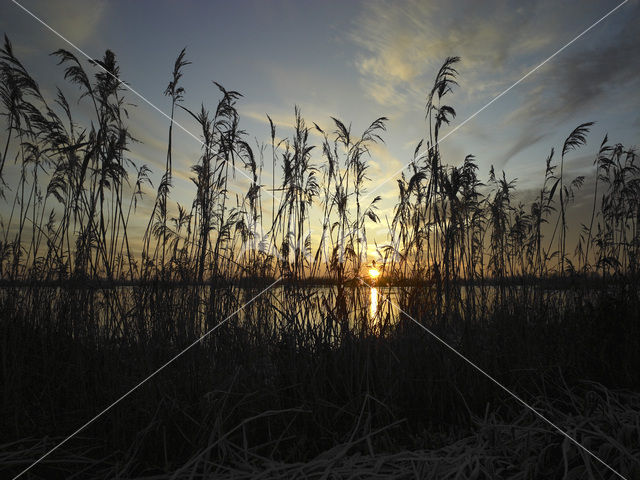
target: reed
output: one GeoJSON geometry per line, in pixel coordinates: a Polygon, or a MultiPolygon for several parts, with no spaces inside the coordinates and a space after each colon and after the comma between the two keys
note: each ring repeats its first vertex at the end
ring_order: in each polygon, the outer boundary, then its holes
{"type": "MultiPolygon", "coordinates": [[[[180,83],[189,63],[185,49],[176,57],[166,91],[172,120],[182,114],[199,133],[203,146],[191,169],[194,192],[190,206],[176,204],[170,196],[175,167],[172,123],[168,127],[166,159],[149,219],[136,212],[150,179],[151,169],[128,160],[127,152],[137,141],[129,134],[126,89],[112,76],[88,68],[68,50],[54,53],[79,98],[45,98],[6,38],[0,52],[1,112],[5,121],[0,172],[3,205],[0,251],[0,343],[2,401],[0,464],[14,474],[53,444],[240,307],[276,278],[284,279],[96,423],[32,471],[35,477],[162,478],[346,475],[355,470],[385,476],[571,478],[608,473],[489,382],[431,340],[424,330],[399,312],[395,304],[519,394],[622,473],[632,477],[640,472],[638,379],[639,357],[640,172],[634,150],[602,141],[594,163],[592,210],[582,226],[568,208],[586,179],[567,179],[566,163],[574,149],[585,146],[590,123],[581,124],[565,139],[558,162],[552,152],[543,162],[542,189],[532,198],[519,197],[516,179],[492,168],[483,182],[473,154],[447,165],[437,142],[456,113],[449,101],[457,84],[457,56],[445,60],[426,99],[426,134],[398,182],[397,202],[387,221],[388,240],[377,247],[382,274],[374,290],[360,283],[368,258],[367,226],[381,221],[380,197],[368,198],[371,148],[382,141],[388,118],[377,118],[358,136],[347,123],[333,117],[331,132],[307,123],[296,106],[292,131],[281,137],[270,117],[269,142],[251,147],[240,125],[239,93],[216,84],[214,108],[194,107],[180,83]],[[233,195],[236,168],[247,174],[246,192],[233,195]],[[79,122],[72,109],[78,99],[90,106],[90,116],[79,122]],[[139,252],[130,239],[133,224],[146,226],[139,252]],[[269,189],[262,175],[270,150],[273,177],[269,189]],[[576,248],[568,246],[572,231],[577,234],[576,248]],[[312,131],[322,139],[314,146],[312,131]]],[[[97,63],[120,79],[116,55],[109,51],[97,63]]]]}

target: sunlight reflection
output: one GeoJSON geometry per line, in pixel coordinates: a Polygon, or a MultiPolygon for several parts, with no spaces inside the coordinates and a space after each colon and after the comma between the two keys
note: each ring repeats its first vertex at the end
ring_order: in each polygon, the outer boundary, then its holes
{"type": "Polygon", "coordinates": [[[374,287],[371,288],[370,297],[370,316],[372,320],[376,317],[378,309],[378,289],[374,287]]]}

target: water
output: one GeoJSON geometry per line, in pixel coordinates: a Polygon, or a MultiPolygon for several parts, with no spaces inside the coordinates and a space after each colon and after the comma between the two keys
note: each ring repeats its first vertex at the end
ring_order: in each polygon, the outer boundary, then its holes
{"type": "MultiPolygon", "coordinates": [[[[363,286],[340,289],[336,286],[303,286],[277,285],[255,298],[264,288],[227,287],[215,288],[200,285],[159,287],[124,286],[104,289],[77,289],[54,287],[9,287],[0,289],[0,295],[13,302],[15,312],[35,312],[33,321],[42,323],[50,328],[61,328],[77,336],[87,336],[184,339],[197,337],[224,322],[231,328],[238,325],[255,335],[279,336],[284,333],[311,334],[334,338],[348,329],[356,333],[383,334],[399,322],[403,316],[398,306],[424,323],[435,317],[439,300],[434,289],[429,287],[363,286]]],[[[544,290],[538,287],[509,286],[505,293],[495,286],[475,287],[461,286],[449,297],[459,316],[485,317],[498,298],[505,305],[524,305],[536,302],[567,301],[567,295],[577,296],[579,292],[564,290],[544,290]]]]}

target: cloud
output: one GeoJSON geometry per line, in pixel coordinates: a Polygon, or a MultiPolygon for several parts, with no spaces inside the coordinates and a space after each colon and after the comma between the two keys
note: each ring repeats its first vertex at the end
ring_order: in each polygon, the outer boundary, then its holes
{"type": "Polygon", "coordinates": [[[547,133],[539,133],[532,130],[527,129],[523,130],[518,138],[503,155],[501,161],[496,163],[496,168],[504,168],[509,161],[528,148],[534,145],[547,136],[547,133]]]}
{"type": "Polygon", "coordinates": [[[365,11],[357,21],[356,27],[350,38],[362,51],[356,58],[355,65],[361,76],[361,83],[370,96],[382,106],[398,106],[408,102],[408,95],[413,89],[414,81],[424,73],[425,67],[419,64],[430,61],[419,51],[430,42],[423,34],[416,35],[411,32],[420,31],[420,25],[415,23],[415,19],[427,17],[433,7],[426,4],[411,3],[392,6],[387,3],[372,2],[366,5],[365,11]]]}
{"type": "MultiPolygon", "coordinates": [[[[58,0],[54,2],[46,0],[28,1],[24,0],[19,3],[69,40],[82,48],[83,44],[95,35],[107,13],[108,7],[106,0],[98,0],[89,2],[82,0],[58,0]]],[[[41,46],[49,46],[52,33],[16,5],[12,5],[11,17],[33,25],[28,30],[34,34],[29,37],[41,46]]],[[[21,49],[33,49],[33,47],[26,47],[22,46],[21,49]]]]}
{"type": "Polygon", "coordinates": [[[265,125],[269,125],[269,120],[267,116],[268,114],[271,119],[275,127],[279,127],[289,129],[295,129],[294,116],[293,111],[289,116],[283,115],[261,113],[255,110],[251,110],[241,109],[241,115],[252,119],[265,125]]]}
{"type": "Polygon", "coordinates": [[[506,62],[515,50],[521,56],[546,46],[553,39],[549,36],[526,36],[521,33],[526,30],[531,18],[529,12],[522,9],[504,8],[503,2],[497,1],[491,4],[469,1],[448,5],[412,1],[403,3],[372,2],[367,4],[365,11],[357,21],[351,39],[361,49],[354,64],[360,73],[363,86],[374,100],[385,106],[405,107],[423,100],[437,69],[447,56],[461,56],[464,61],[461,67],[461,77],[465,79],[465,89],[468,95],[499,87],[504,82],[491,79],[497,75],[502,76],[506,62]],[[483,75],[489,78],[478,81],[483,75]]]}
{"type": "Polygon", "coordinates": [[[371,178],[380,178],[382,175],[387,174],[402,167],[405,163],[397,158],[389,149],[385,144],[377,143],[373,143],[368,146],[371,156],[369,163],[371,170],[371,178]]]}
{"type": "MultiPolygon", "coordinates": [[[[453,4],[436,4],[414,1],[402,3],[370,2],[357,20],[351,39],[359,49],[355,62],[362,85],[369,96],[379,104],[405,111],[422,109],[425,97],[437,70],[447,56],[460,56],[460,94],[471,100],[489,101],[608,11],[595,4],[584,5],[572,3],[557,5],[543,0],[526,6],[497,0],[491,2],[464,1],[453,4]]],[[[521,106],[509,119],[546,115],[564,119],[572,113],[592,105],[622,84],[637,82],[640,57],[634,54],[640,47],[640,25],[637,21],[638,3],[623,7],[626,11],[617,12],[535,73],[538,80],[528,79],[523,87],[537,86],[531,91],[512,92],[508,96],[521,95],[521,106]]]]}
{"type": "MultiPolygon", "coordinates": [[[[295,129],[295,120],[294,109],[292,108],[290,113],[286,114],[278,113],[270,113],[268,114],[276,128],[276,137],[275,139],[276,145],[281,141],[294,135],[295,129]]],[[[324,136],[314,127],[314,122],[316,123],[328,133],[334,125],[328,114],[321,114],[311,115],[301,110],[301,114],[307,128],[310,136],[322,140],[324,136]]],[[[255,109],[245,109],[241,108],[240,113],[241,117],[249,118],[269,127],[269,120],[266,113],[261,113],[255,109]]],[[[270,145],[270,133],[267,128],[265,138],[270,145]]]]}
{"type": "Polygon", "coordinates": [[[616,12],[619,16],[610,20],[611,24],[603,24],[601,30],[589,32],[593,37],[585,37],[582,42],[577,42],[566,52],[549,62],[539,76],[536,87],[527,91],[520,107],[509,115],[507,122],[522,121],[537,122],[541,119],[550,120],[559,123],[568,119],[574,114],[591,110],[597,107],[600,115],[609,105],[619,109],[621,105],[637,104],[640,98],[637,93],[640,82],[637,73],[640,68],[640,58],[636,53],[640,48],[640,24],[637,19],[640,10],[637,3],[623,7],[625,12],[616,12]],[[620,93],[624,97],[620,103],[620,93]]]}
{"type": "MultiPolygon", "coordinates": [[[[357,20],[351,38],[357,48],[355,64],[363,88],[370,98],[387,108],[395,109],[399,117],[412,118],[424,113],[425,96],[440,65],[447,56],[460,56],[462,60],[457,66],[460,85],[446,103],[454,106],[459,114],[451,129],[500,94],[615,6],[595,3],[567,2],[559,4],[544,0],[524,5],[514,2],[495,0],[487,2],[462,1],[451,4],[411,1],[402,3],[370,2],[357,20]]],[[[518,163],[518,173],[525,167],[535,177],[543,167],[542,163],[530,169],[526,159],[543,157],[549,148],[541,146],[544,140],[558,141],[553,129],[564,130],[580,122],[594,120],[614,126],[613,118],[622,127],[638,122],[640,56],[634,54],[640,50],[639,2],[630,2],[551,60],[458,132],[443,146],[449,163],[463,151],[477,154],[480,165],[491,163],[501,170],[513,159],[518,163]]],[[[581,157],[577,162],[591,162],[581,157]]]]}

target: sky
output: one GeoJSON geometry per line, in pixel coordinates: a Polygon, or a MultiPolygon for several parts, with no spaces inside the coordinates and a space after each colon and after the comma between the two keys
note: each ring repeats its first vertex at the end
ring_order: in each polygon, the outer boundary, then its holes
{"type": "MultiPolygon", "coordinates": [[[[426,133],[424,102],[439,67],[447,56],[460,56],[458,86],[448,100],[458,115],[441,135],[454,132],[440,143],[445,164],[459,165],[469,153],[476,156],[482,181],[487,179],[490,167],[516,181],[521,201],[526,201],[542,183],[545,160],[552,146],[560,150],[565,137],[580,123],[595,121],[586,146],[567,157],[567,176],[593,175],[593,160],[605,133],[611,142],[634,147],[640,138],[640,1],[630,0],[468,122],[468,118],[621,3],[616,1],[393,1],[317,1],[145,1],[19,0],[21,4],[89,55],[99,59],[107,48],[117,53],[122,79],[160,109],[168,113],[170,105],[164,94],[177,53],[185,46],[190,64],[184,69],[185,107],[198,110],[201,103],[213,109],[219,97],[213,80],[244,95],[238,103],[242,126],[252,143],[269,141],[268,113],[276,124],[279,137],[291,137],[296,104],[307,122],[332,131],[331,115],[352,126],[355,135],[364,130],[376,117],[389,117],[383,144],[371,150],[368,187],[382,196],[380,215],[391,217],[397,190],[394,174],[410,161],[416,146],[426,133]]],[[[59,48],[74,49],[9,0],[2,0],[0,7],[0,30],[9,36],[18,55],[46,94],[65,84],[61,69],[49,54],[59,48]]],[[[156,185],[165,162],[168,120],[131,93],[128,98],[139,106],[131,110],[130,129],[140,143],[131,147],[130,157],[153,168],[156,185]]],[[[187,206],[195,195],[189,170],[200,154],[200,144],[184,132],[175,130],[173,167],[177,178],[171,199],[187,206]]],[[[573,206],[575,223],[586,210],[590,187],[588,181],[573,206]]],[[[199,131],[187,115],[179,111],[175,119],[196,136],[199,131]]],[[[369,240],[386,241],[386,231],[381,225],[369,227],[369,240]]],[[[138,212],[142,229],[154,198],[151,194],[138,212]]],[[[271,184],[270,158],[266,158],[262,183],[271,184]]],[[[241,177],[234,179],[240,191],[246,185],[241,177]]],[[[321,164],[320,148],[313,159],[321,164]]],[[[311,138],[319,146],[320,137],[311,138]]]]}

